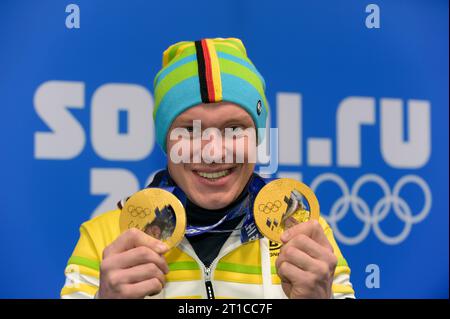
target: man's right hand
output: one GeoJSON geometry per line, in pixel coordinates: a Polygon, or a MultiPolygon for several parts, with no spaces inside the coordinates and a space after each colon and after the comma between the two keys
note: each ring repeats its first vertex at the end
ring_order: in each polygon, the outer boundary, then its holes
{"type": "Polygon", "coordinates": [[[165,276],[169,271],[168,265],[162,255],[169,250],[163,242],[152,237],[137,229],[133,228],[123,233],[103,251],[103,259],[100,266],[100,286],[97,294],[97,298],[143,298],[148,295],[158,294],[163,289],[165,282],[165,276]]]}

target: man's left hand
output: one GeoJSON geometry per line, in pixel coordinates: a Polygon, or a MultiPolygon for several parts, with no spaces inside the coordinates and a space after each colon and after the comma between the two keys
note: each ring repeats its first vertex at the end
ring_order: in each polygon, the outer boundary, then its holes
{"type": "Polygon", "coordinates": [[[333,249],[318,221],[314,220],[298,224],[283,232],[281,239],[284,244],[280,250],[280,254],[276,262],[276,267],[278,274],[282,281],[282,287],[285,294],[291,299],[298,298],[330,298],[332,295],[332,284],[335,270],[337,263],[337,257],[333,254],[333,249]]]}

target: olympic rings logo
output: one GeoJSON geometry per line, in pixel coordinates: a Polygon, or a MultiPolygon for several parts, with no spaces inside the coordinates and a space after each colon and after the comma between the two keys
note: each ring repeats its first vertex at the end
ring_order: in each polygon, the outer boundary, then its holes
{"type": "Polygon", "coordinates": [[[386,244],[395,245],[404,241],[408,236],[412,229],[412,225],[419,223],[427,217],[430,211],[432,203],[432,197],[430,189],[427,183],[420,177],[416,175],[406,175],[399,179],[394,186],[392,192],[386,181],[378,175],[374,174],[367,174],[360,177],[355,183],[350,191],[346,183],[340,176],[330,173],[326,173],[316,177],[309,187],[315,192],[319,186],[324,183],[329,182],[335,183],[341,190],[342,196],[336,200],[332,206],[328,216],[323,216],[331,226],[337,239],[341,242],[348,245],[355,245],[360,243],[368,236],[371,227],[380,241],[386,244]],[[410,183],[416,185],[422,190],[424,197],[424,203],[419,213],[413,215],[411,207],[400,195],[401,190],[405,185],[410,183]],[[364,224],[360,233],[355,236],[347,236],[342,233],[337,224],[347,215],[350,210],[364,224]],[[373,183],[379,186],[385,195],[370,209],[366,201],[358,195],[362,186],[368,183],[373,183]],[[382,231],[380,224],[388,215],[392,210],[399,220],[401,220],[404,224],[402,231],[396,236],[389,236],[382,231]]]}
{"type": "Polygon", "coordinates": [[[258,208],[260,212],[264,212],[266,214],[278,212],[279,208],[281,208],[282,204],[279,200],[274,201],[276,202],[268,202],[265,204],[260,204],[258,208]]]}
{"type": "Polygon", "coordinates": [[[134,205],[130,205],[127,210],[129,214],[133,217],[135,217],[144,218],[150,214],[150,212],[149,208],[143,208],[139,206],[137,207],[132,206],[134,205]]]}

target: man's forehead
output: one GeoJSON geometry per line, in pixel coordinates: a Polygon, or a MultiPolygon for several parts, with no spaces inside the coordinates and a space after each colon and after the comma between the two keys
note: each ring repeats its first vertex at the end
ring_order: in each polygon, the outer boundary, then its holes
{"type": "Polygon", "coordinates": [[[225,102],[218,103],[200,104],[194,107],[190,108],[181,114],[176,118],[174,123],[181,122],[191,122],[195,120],[201,120],[203,125],[218,125],[230,122],[241,122],[247,124],[252,124],[253,121],[250,115],[241,107],[233,103],[225,102]]]}

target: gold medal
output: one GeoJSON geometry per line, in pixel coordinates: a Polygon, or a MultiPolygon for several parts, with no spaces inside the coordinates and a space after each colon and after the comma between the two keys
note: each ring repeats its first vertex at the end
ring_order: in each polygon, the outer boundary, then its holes
{"type": "Polygon", "coordinates": [[[186,228],[186,217],[185,210],[178,198],[168,191],[158,188],[147,188],[136,193],[129,198],[122,209],[120,217],[120,228],[122,232],[132,228],[137,228],[151,236],[164,242],[170,248],[175,247],[183,238],[186,228]]]}
{"type": "Polygon", "coordinates": [[[309,187],[302,183],[293,179],[285,178],[281,178],[273,181],[265,185],[259,192],[255,199],[253,211],[256,224],[261,233],[270,240],[278,243],[282,243],[280,238],[283,231],[288,228],[298,223],[305,222],[311,219],[319,219],[320,210],[318,201],[314,193],[309,187]],[[309,210],[304,204],[303,200],[304,198],[309,206],[309,210]]]}

